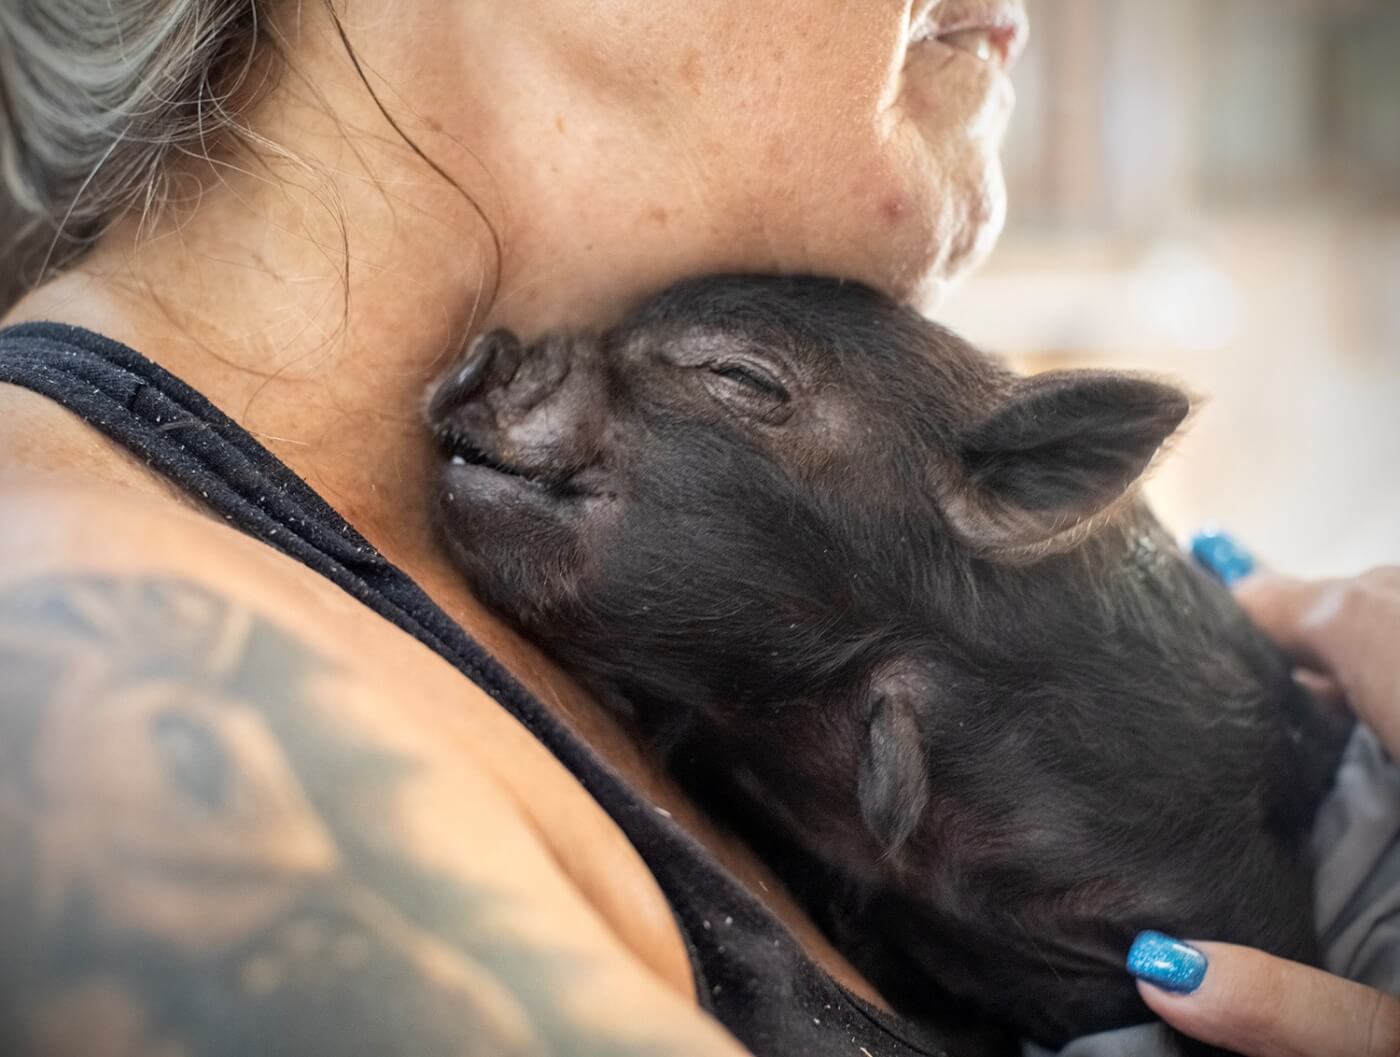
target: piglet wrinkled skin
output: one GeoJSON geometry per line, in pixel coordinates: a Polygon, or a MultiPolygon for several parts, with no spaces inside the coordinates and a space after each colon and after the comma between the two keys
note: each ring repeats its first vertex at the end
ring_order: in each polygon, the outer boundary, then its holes
{"type": "Polygon", "coordinates": [[[1243,943],[1305,961],[1314,958],[1307,831],[1347,733],[1293,682],[1288,663],[1246,619],[1225,590],[1188,563],[1135,493],[1135,485],[1191,410],[1183,392],[1154,378],[1077,370],[1023,378],[946,330],[860,286],[826,279],[730,276],[688,281],[655,297],[605,334],[552,335],[527,346],[501,330],[478,339],[433,396],[428,417],[443,450],[437,516],[443,539],[480,597],[539,642],[635,724],[705,802],[735,823],[772,859],[838,942],[905,1013],[935,1021],[975,1015],[1006,1023],[1044,1045],[1150,1018],[1122,964],[1140,928],[1243,943]]]}

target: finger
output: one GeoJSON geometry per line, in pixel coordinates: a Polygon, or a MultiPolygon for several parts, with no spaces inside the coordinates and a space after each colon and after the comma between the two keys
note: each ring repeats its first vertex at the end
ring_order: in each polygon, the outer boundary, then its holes
{"type": "Polygon", "coordinates": [[[1307,616],[1339,586],[1335,581],[1305,582],[1276,575],[1262,565],[1246,547],[1231,534],[1210,526],[1198,532],[1190,539],[1189,552],[1197,564],[1234,591],[1239,602],[1259,625],[1300,662],[1329,672],[1334,669],[1327,663],[1316,639],[1317,626],[1307,623],[1307,616]]]}
{"type": "Polygon", "coordinates": [[[1298,635],[1298,620],[1321,586],[1272,575],[1233,535],[1215,528],[1207,528],[1195,534],[1190,540],[1189,551],[1195,563],[1235,592],[1237,599],[1255,621],[1284,648],[1305,664],[1317,665],[1319,659],[1311,644],[1298,635]]]}
{"type": "Polygon", "coordinates": [[[1396,654],[1400,633],[1400,570],[1378,569],[1356,578],[1308,583],[1263,573],[1249,578],[1236,588],[1237,598],[1255,620],[1294,658],[1332,679],[1355,714],[1370,725],[1390,752],[1400,752],[1400,658],[1396,654]]]}
{"type": "MultiPolygon", "coordinates": [[[[1307,642],[1301,641],[1293,633],[1299,613],[1295,609],[1304,602],[1305,589],[1313,586],[1272,575],[1231,535],[1216,529],[1204,529],[1191,538],[1189,550],[1196,563],[1234,591],[1237,598],[1259,624],[1276,639],[1288,639],[1292,652],[1305,662],[1317,664],[1318,658],[1307,642]]],[[[1294,671],[1295,680],[1330,709],[1340,712],[1347,708],[1344,695],[1336,680],[1323,673],[1301,668],[1294,671]]]]}
{"type": "Polygon", "coordinates": [[[1346,712],[1349,707],[1339,686],[1332,678],[1304,668],[1297,668],[1293,673],[1293,679],[1307,691],[1328,710],[1341,714],[1346,712]]]}
{"type": "MultiPolygon", "coordinates": [[[[1145,1002],[1164,1020],[1186,1035],[1247,1057],[1393,1057],[1400,1052],[1400,1002],[1371,988],[1248,948],[1216,943],[1185,944],[1148,932],[1143,937],[1160,937],[1147,944],[1147,952],[1129,956],[1129,966],[1140,978],[1138,987],[1145,1002]],[[1168,985],[1174,980],[1196,987],[1188,993],[1174,993],[1146,981],[1154,973],[1168,985]],[[1174,954],[1162,942],[1184,949],[1174,954]]],[[[1133,951],[1144,945],[1142,936],[1133,951]]]]}
{"type": "Polygon", "coordinates": [[[1337,581],[1301,581],[1265,571],[1244,578],[1235,587],[1235,598],[1255,622],[1291,656],[1300,663],[1325,673],[1335,672],[1334,644],[1328,630],[1340,607],[1342,585],[1337,581]]]}

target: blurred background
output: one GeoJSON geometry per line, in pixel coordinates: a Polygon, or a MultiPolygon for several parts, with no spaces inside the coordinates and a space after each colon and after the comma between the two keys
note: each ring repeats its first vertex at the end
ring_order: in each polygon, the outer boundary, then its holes
{"type": "Polygon", "coordinates": [[[1005,153],[1012,211],[1002,243],[987,265],[950,298],[938,318],[1030,370],[1084,365],[1139,368],[1174,376],[1205,399],[1186,435],[1155,475],[1148,492],[1170,527],[1183,534],[1211,520],[1231,529],[1268,563],[1302,575],[1340,574],[1400,558],[1400,0],[1028,0],[1033,26],[1031,43],[1015,74],[1020,102],[1005,153]]]}

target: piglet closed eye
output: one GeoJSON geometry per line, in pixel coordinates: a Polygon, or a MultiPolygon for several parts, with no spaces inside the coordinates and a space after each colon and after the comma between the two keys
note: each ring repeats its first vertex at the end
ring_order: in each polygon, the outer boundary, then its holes
{"type": "Polygon", "coordinates": [[[1020,377],[950,332],[858,285],[821,279],[742,277],[699,279],[658,294],[603,334],[551,335],[531,344],[497,333],[450,373],[428,413],[443,450],[437,521],[449,550],[479,595],[617,707],[702,799],[768,854],[832,936],[904,1013],[933,1022],[989,1016],[1046,1045],[1151,1018],[1120,966],[1133,937],[1145,927],[1248,944],[1303,961],[1314,957],[1306,828],[1329,782],[1347,730],[1297,690],[1285,659],[1251,626],[1223,588],[1187,563],[1138,495],[1137,484],[1191,410],[1185,393],[1156,379],[1093,370],[1020,377]]]}

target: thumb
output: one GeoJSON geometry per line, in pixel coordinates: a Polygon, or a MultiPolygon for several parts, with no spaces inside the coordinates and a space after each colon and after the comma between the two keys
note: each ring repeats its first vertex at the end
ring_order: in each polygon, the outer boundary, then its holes
{"type": "Polygon", "coordinates": [[[1400,628],[1400,569],[1378,569],[1350,579],[1303,582],[1265,574],[1248,577],[1236,587],[1236,598],[1251,616],[1296,661],[1330,678],[1357,717],[1370,726],[1390,754],[1400,756],[1400,658],[1396,652],[1396,633],[1400,628]]]}
{"type": "Polygon", "coordinates": [[[1249,948],[1217,943],[1186,944],[1155,933],[1142,933],[1129,955],[1129,970],[1140,977],[1138,988],[1149,1007],[1169,1024],[1186,1035],[1247,1057],[1391,1057],[1400,1052],[1400,1001],[1368,987],[1249,948]],[[1164,987],[1197,985],[1188,993],[1172,992],[1164,987]],[[1163,981],[1162,987],[1147,981],[1153,978],[1163,981]]]}
{"type": "Polygon", "coordinates": [[[1197,533],[1190,541],[1190,554],[1196,563],[1233,591],[1237,601],[1257,625],[1298,662],[1314,669],[1327,671],[1331,669],[1316,639],[1314,623],[1306,618],[1332,587],[1332,583],[1312,583],[1280,576],[1261,566],[1252,554],[1230,534],[1211,528],[1197,533]]]}
{"type": "Polygon", "coordinates": [[[1333,672],[1337,666],[1337,638],[1332,632],[1332,620],[1340,604],[1339,581],[1302,581],[1267,572],[1256,573],[1241,580],[1235,587],[1235,598],[1259,627],[1296,661],[1318,671],[1333,672]]]}

